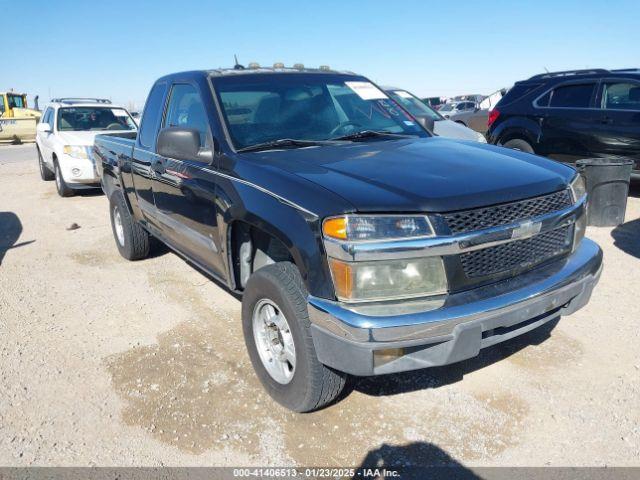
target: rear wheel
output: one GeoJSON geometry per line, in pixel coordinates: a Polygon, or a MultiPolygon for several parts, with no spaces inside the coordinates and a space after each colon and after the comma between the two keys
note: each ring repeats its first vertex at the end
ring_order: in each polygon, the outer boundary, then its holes
{"type": "Polygon", "coordinates": [[[116,190],[110,198],[110,213],[112,228],[117,247],[121,255],[128,260],[137,260],[142,259],[148,256],[150,248],[150,236],[131,215],[122,192],[116,190]]]}
{"type": "Polygon", "coordinates": [[[74,191],[70,188],[68,186],[65,181],[61,172],[61,170],[57,161],[54,161],[54,167],[56,187],[59,195],[62,197],[69,197],[74,195],[74,191]]]}
{"type": "Polygon", "coordinates": [[[320,363],[317,357],[311,335],[310,324],[307,308],[307,293],[298,269],[291,262],[279,262],[259,269],[249,278],[242,300],[242,317],[244,338],[253,367],[260,381],[271,397],[283,406],[297,412],[307,412],[321,408],[335,399],[343,389],[347,378],[346,374],[334,370],[320,363]]]}
{"type": "Polygon", "coordinates": [[[521,151],[528,153],[535,153],[532,146],[526,141],[521,139],[513,139],[504,143],[502,146],[513,149],[521,151]]]}
{"type": "Polygon", "coordinates": [[[39,168],[40,173],[42,181],[50,181],[54,179],[55,175],[49,168],[45,163],[43,158],[39,149],[37,149],[39,168]]]}

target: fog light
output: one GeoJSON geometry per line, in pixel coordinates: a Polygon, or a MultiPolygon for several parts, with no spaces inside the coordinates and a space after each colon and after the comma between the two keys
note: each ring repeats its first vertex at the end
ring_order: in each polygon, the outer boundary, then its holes
{"type": "Polygon", "coordinates": [[[384,365],[393,361],[403,356],[404,354],[404,348],[389,348],[391,349],[386,349],[374,351],[374,367],[378,367],[384,365]]]}

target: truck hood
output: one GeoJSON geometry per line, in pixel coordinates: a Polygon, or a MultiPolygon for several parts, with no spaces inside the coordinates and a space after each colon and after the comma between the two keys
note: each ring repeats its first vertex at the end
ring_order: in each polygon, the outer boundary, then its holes
{"type": "Polygon", "coordinates": [[[263,166],[287,171],[323,187],[351,203],[356,211],[367,212],[445,212],[503,203],[551,193],[565,188],[575,173],[573,169],[551,160],[517,151],[476,142],[456,141],[432,137],[424,139],[391,140],[263,152],[245,155],[263,166]]]}
{"type": "MultiPolygon", "coordinates": [[[[104,130],[102,131],[58,131],[57,134],[61,142],[65,145],[91,146],[94,144],[94,140],[97,135],[103,134],[122,133],[121,131],[111,130],[104,130]]],[[[128,130],[123,132],[129,132],[128,130]]]]}

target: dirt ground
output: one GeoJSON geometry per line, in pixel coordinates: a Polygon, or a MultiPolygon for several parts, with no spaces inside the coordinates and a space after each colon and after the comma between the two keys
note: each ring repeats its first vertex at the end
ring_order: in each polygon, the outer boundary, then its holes
{"type": "Polygon", "coordinates": [[[604,273],[589,306],[554,325],[484,351],[478,358],[451,366],[412,373],[358,380],[344,400],[322,411],[305,415],[286,412],[264,393],[252,371],[242,339],[239,301],[172,253],[162,250],[147,260],[132,263],[120,258],[111,235],[106,198],[97,193],[62,199],[56,194],[54,183],[39,180],[34,146],[0,146],[0,465],[230,465],[358,466],[364,459],[417,465],[446,462],[476,465],[640,466],[640,188],[628,200],[627,223],[615,229],[589,229],[587,234],[605,249],[604,273]],[[74,222],[81,228],[68,230],[74,222]]]}

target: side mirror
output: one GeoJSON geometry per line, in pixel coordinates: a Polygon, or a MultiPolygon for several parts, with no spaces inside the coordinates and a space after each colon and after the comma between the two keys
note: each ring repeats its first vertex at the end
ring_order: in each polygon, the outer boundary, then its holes
{"type": "Polygon", "coordinates": [[[434,133],[435,122],[433,118],[429,117],[421,117],[417,119],[421,125],[432,134],[434,133]]]}
{"type": "Polygon", "coordinates": [[[45,133],[49,133],[52,132],[52,129],[49,123],[38,123],[37,126],[37,132],[45,133]]]}
{"type": "Polygon", "coordinates": [[[160,156],[172,158],[179,160],[193,160],[211,164],[213,160],[213,154],[211,150],[201,148],[200,133],[197,129],[174,127],[169,127],[161,130],[158,136],[157,145],[157,152],[160,156]]]}

